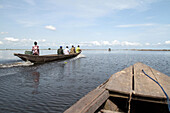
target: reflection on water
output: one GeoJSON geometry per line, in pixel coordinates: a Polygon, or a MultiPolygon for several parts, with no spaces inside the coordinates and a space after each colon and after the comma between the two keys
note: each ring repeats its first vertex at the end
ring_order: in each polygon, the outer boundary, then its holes
{"type": "MultiPolygon", "coordinates": [[[[157,52],[119,51],[113,51],[109,52],[103,51],[84,51],[82,56],[86,56],[85,58],[79,57],[73,59],[60,62],[52,62],[39,65],[35,65],[23,66],[24,65],[17,66],[13,66],[4,68],[0,67],[0,113],[11,113],[15,112],[28,113],[35,113],[39,112],[43,113],[52,112],[57,113],[61,113],[82,97],[90,91],[108,79],[112,74],[117,72],[137,62],[142,62],[170,76],[170,52],[157,52]]],[[[6,59],[2,61],[0,61],[2,65],[17,63],[19,59],[13,56],[8,56],[12,58],[9,60],[6,59]],[[16,60],[16,62],[11,62],[11,60],[16,60]]],[[[14,53],[11,50],[10,53],[14,53]]]]}
{"type": "Polygon", "coordinates": [[[38,94],[38,87],[39,83],[40,73],[38,72],[33,72],[32,74],[34,82],[34,86],[33,84],[34,89],[32,93],[33,94],[38,94]]]}

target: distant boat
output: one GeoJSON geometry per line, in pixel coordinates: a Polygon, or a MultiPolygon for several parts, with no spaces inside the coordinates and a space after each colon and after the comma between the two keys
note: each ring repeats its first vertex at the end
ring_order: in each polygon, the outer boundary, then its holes
{"type": "Polygon", "coordinates": [[[111,48],[109,48],[108,51],[111,51],[111,48]]]}
{"type": "Polygon", "coordinates": [[[55,54],[47,55],[39,55],[41,56],[36,55],[22,54],[18,53],[14,53],[14,56],[16,56],[20,58],[24,61],[29,61],[33,63],[44,63],[54,61],[64,60],[68,59],[73,58],[79,55],[81,53],[75,53],[67,55],[59,55],[55,54]]]}

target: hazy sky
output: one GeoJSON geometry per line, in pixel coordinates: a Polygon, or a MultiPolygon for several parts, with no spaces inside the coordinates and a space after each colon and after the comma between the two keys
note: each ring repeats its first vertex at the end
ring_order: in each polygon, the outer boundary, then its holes
{"type": "Polygon", "coordinates": [[[170,48],[170,0],[0,0],[0,48],[31,48],[34,41],[37,41],[41,48],[49,48],[47,47],[57,48],[61,45],[65,46],[65,44],[69,46],[73,44],[76,46],[78,43],[83,48],[105,48],[109,47],[118,49],[121,48],[170,48]]]}

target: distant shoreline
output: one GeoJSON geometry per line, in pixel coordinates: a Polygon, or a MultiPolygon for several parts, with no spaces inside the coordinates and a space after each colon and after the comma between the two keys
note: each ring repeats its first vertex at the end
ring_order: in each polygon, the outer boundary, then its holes
{"type": "MultiPolygon", "coordinates": [[[[111,51],[170,51],[170,49],[111,49],[111,51]]],[[[95,50],[93,51],[97,50],[101,50],[108,51],[108,49],[81,49],[84,50],[95,50]]]]}
{"type": "MultiPolygon", "coordinates": [[[[111,51],[170,51],[170,49],[111,49],[111,51]]],[[[81,49],[84,51],[108,51],[108,49],[81,49]]],[[[0,49],[1,50],[31,50],[29,49],[0,49]]],[[[53,50],[58,50],[56,49],[49,49],[51,50],[47,49],[39,49],[42,50],[50,50],[48,51],[53,50]]]]}

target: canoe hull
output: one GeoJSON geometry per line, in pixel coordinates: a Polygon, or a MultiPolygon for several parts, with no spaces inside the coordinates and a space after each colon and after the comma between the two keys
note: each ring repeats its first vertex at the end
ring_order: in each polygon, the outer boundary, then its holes
{"type": "Polygon", "coordinates": [[[34,55],[30,55],[24,54],[14,53],[14,56],[16,56],[20,58],[24,61],[29,61],[33,63],[44,63],[54,61],[64,60],[68,59],[73,58],[79,55],[81,53],[77,53],[66,55],[59,55],[55,54],[49,55],[40,55],[42,56],[34,55]]]}
{"type": "Polygon", "coordinates": [[[168,109],[168,105],[167,98],[164,94],[161,88],[142,72],[143,68],[148,74],[154,78],[158,78],[156,80],[163,86],[167,94],[170,98],[170,77],[144,64],[140,63],[136,63],[136,64],[122,70],[121,71],[114,74],[105,82],[93,90],[83,97],[64,112],[65,113],[169,113],[168,109]]]}

